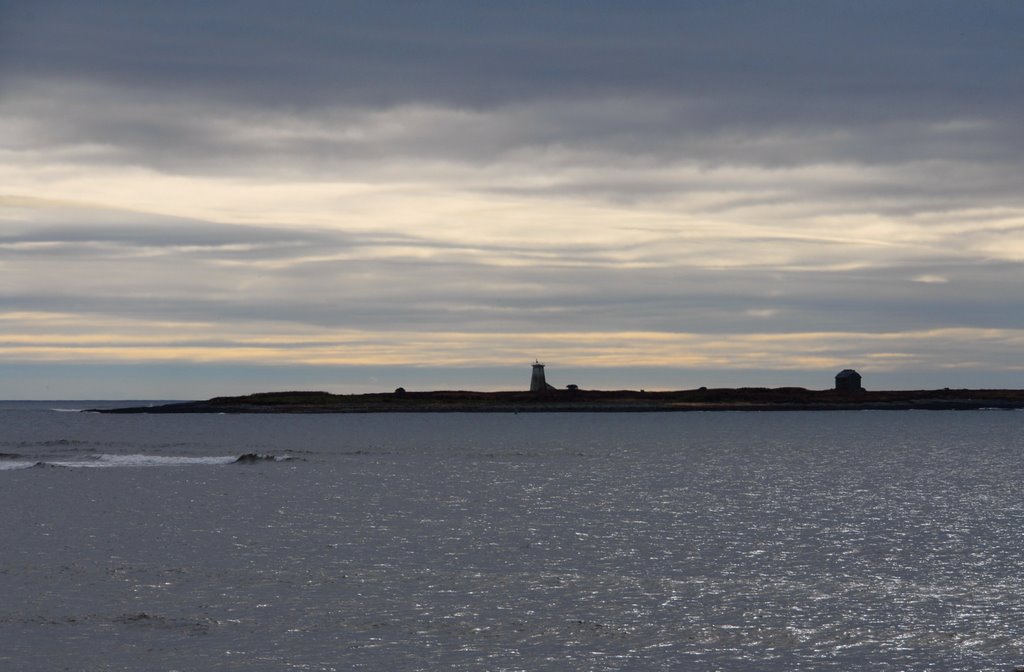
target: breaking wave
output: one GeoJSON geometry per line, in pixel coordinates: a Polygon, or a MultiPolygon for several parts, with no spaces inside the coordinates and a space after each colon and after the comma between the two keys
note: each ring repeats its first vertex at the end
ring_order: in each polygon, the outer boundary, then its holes
{"type": "Polygon", "coordinates": [[[200,466],[207,465],[249,464],[260,462],[279,462],[294,459],[288,456],[282,456],[247,453],[242,455],[226,456],[201,456],[197,457],[177,456],[166,456],[135,454],[122,455],[104,454],[91,455],[75,460],[63,459],[37,461],[21,459],[0,459],[0,471],[39,467],[88,468],[200,466]]]}

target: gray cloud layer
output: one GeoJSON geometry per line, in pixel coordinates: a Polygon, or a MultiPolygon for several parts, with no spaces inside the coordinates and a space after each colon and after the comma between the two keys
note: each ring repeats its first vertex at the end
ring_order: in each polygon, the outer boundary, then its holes
{"type": "MultiPolygon", "coordinates": [[[[268,321],[327,329],[505,332],[650,332],[748,335],[830,331],[879,333],[956,328],[1024,330],[1024,306],[1016,291],[1024,261],[1024,57],[1019,46],[1024,4],[1004,2],[536,2],[504,4],[469,2],[0,2],[0,162],[13,196],[91,201],[124,209],[9,203],[0,210],[0,299],[12,310],[247,324],[268,321]],[[173,218],[155,212],[200,213],[173,218]]],[[[1002,354],[978,366],[991,369],[1013,364],[1002,354]]]]}
{"type": "Polygon", "coordinates": [[[870,2],[724,3],[651,1],[634,3],[566,1],[495,5],[472,2],[269,2],[167,3],[123,1],[45,1],[28,3],[6,2],[3,10],[8,71],[108,81],[135,89],[176,90],[287,107],[324,101],[387,105],[416,100],[475,105],[560,96],[679,94],[695,98],[726,95],[735,100],[764,101],[767,113],[787,99],[786,109],[804,109],[803,119],[819,119],[817,103],[854,95],[860,103],[851,115],[876,119],[889,114],[871,103],[900,101],[904,107],[968,109],[1020,97],[1019,31],[1024,11],[1016,2],[870,2]]]}
{"type": "MultiPolygon", "coordinates": [[[[478,257],[479,248],[444,247],[412,236],[356,235],[344,232],[288,230],[100,212],[91,212],[88,224],[35,226],[18,231],[13,221],[4,225],[11,232],[0,235],[0,261],[19,282],[4,293],[8,309],[78,312],[202,321],[271,319],[318,327],[490,331],[575,330],[582,324],[595,331],[637,331],[755,333],[797,331],[924,330],[948,327],[1024,328],[1024,298],[1006,290],[1019,281],[1020,264],[964,262],[952,259],[839,271],[756,269],[705,270],[679,266],[635,268],[604,265],[579,250],[563,249],[558,257],[576,261],[571,265],[533,255],[528,267],[498,266],[478,257]],[[443,255],[441,260],[418,258],[409,252],[418,248],[443,255]],[[942,282],[911,282],[915,277],[942,277],[942,282]]],[[[495,247],[496,252],[530,258],[536,251],[495,247]]]]}

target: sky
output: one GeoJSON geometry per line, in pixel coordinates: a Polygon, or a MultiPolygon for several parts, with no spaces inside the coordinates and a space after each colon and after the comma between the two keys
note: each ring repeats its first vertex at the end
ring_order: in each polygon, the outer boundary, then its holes
{"type": "Polygon", "coordinates": [[[319,389],[342,393],[411,389],[526,389],[534,360],[546,361],[549,383],[604,389],[677,389],[744,386],[829,388],[840,369],[856,368],[868,389],[1024,388],[1024,3],[981,0],[738,1],[300,1],[0,0],[0,399],[187,399],[279,389],[319,389]]]}

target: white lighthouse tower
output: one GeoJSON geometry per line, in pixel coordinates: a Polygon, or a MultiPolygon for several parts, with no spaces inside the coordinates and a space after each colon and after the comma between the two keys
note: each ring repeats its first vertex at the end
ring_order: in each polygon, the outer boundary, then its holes
{"type": "Polygon", "coordinates": [[[532,373],[530,389],[531,392],[543,392],[553,388],[546,383],[544,368],[545,364],[543,364],[536,360],[532,367],[532,373]]]}

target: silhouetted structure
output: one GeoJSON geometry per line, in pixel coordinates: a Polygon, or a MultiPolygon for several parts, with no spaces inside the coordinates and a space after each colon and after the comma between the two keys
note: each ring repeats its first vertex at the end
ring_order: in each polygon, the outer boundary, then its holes
{"type": "Polygon", "coordinates": [[[532,366],[533,370],[532,373],[530,389],[531,392],[541,392],[556,389],[546,382],[544,370],[545,365],[536,361],[532,366]]]}
{"type": "Polygon", "coordinates": [[[854,370],[850,369],[844,369],[835,376],[835,389],[840,391],[855,392],[863,391],[862,382],[862,378],[860,374],[854,370]]]}

